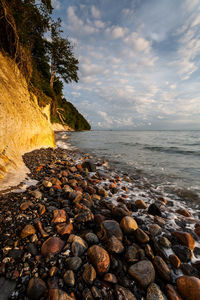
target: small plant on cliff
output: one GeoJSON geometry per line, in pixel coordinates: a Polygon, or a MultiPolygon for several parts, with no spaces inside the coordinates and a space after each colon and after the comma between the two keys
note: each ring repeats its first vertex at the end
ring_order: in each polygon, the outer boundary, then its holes
{"type": "Polygon", "coordinates": [[[54,81],[60,78],[59,77],[55,75],[60,75],[63,80],[67,83],[71,82],[73,81],[78,82],[78,61],[74,56],[73,52],[73,48],[68,39],[64,38],[61,37],[62,30],[61,29],[61,19],[58,19],[57,22],[52,22],[51,27],[51,42],[48,43],[50,56],[51,65],[51,69],[50,86],[53,88],[54,81]]]}

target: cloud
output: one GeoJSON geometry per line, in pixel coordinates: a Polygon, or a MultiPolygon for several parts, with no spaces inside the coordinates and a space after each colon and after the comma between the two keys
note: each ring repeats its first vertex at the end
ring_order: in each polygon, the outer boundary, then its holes
{"type": "Polygon", "coordinates": [[[93,17],[98,19],[99,18],[101,17],[100,11],[93,5],[91,7],[91,12],[93,17]]]}
{"type": "Polygon", "coordinates": [[[84,21],[80,18],[77,16],[76,11],[76,7],[72,6],[69,6],[67,10],[68,26],[68,27],[72,33],[73,31],[73,33],[78,36],[83,35],[88,35],[92,34],[99,31],[99,30],[90,24],[84,23],[84,21]]]}
{"type": "Polygon", "coordinates": [[[124,42],[129,45],[133,46],[133,49],[138,52],[140,52],[149,53],[151,50],[151,42],[144,38],[139,35],[139,33],[135,32],[132,33],[124,39],[124,42]]]}
{"type": "Polygon", "coordinates": [[[124,27],[116,26],[111,26],[113,27],[109,27],[105,30],[106,36],[107,34],[110,38],[115,39],[123,38],[126,34],[128,31],[128,29],[124,27]]]}

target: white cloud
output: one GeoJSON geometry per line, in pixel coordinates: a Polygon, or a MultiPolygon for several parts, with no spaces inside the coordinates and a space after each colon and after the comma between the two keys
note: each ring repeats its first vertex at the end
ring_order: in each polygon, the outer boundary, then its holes
{"type": "Polygon", "coordinates": [[[124,27],[116,26],[111,26],[113,27],[108,27],[105,32],[110,38],[115,39],[123,38],[126,34],[128,31],[128,29],[124,27]]]}
{"type": "Polygon", "coordinates": [[[106,26],[105,25],[101,20],[96,20],[94,23],[94,24],[97,28],[102,29],[106,26]]]}
{"type": "Polygon", "coordinates": [[[101,15],[99,10],[93,5],[91,8],[91,12],[93,17],[98,19],[98,17],[99,19],[101,15]]]}
{"type": "Polygon", "coordinates": [[[147,54],[148,53],[151,51],[151,45],[150,41],[149,41],[141,36],[136,32],[134,32],[132,33],[124,39],[125,43],[129,45],[133,46],[133,49],[138,52],[143,52],[147,54]]]}
{"type": "Polygon", "coordinates": [[[68,24],[69,24],[68,26],[72,32],[78,36],[87,35],[94,34],[92,33],[98,32],[98,29],[91,25],[92,24],[87,24],[83,22],[83,20],[79,18],[76,14],[76,7],[72,6],[69,6],[67,10],[68,24]]]}

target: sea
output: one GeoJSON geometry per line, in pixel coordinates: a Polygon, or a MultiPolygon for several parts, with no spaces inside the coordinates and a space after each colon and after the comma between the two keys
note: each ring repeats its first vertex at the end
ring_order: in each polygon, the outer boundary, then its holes
{"type": "Polygon", "coordinates": [[[106,161],[110,167],[120,172],[126,173],[134,178],[139,179],[147,185],[169,196],[175,200],[183,201],[195,208],[200,208],[200,131],[119,131],[112,130],[108,131],[88,131],[67,133],[63,132],[57,133],[57,145],[65,148],[78,149],[84,153],[88,153],[94,156],[99,157],[106,161]]]}

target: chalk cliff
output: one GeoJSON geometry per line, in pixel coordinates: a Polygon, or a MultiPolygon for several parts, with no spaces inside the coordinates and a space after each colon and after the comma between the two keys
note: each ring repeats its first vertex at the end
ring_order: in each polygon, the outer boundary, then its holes
{"type": "Polygon", "coordinates": [[[28,152],[36,148],[45,147],[51,147],[55,146],[54,135],[50,121],[50,107],[44,107],[42,110],[38,105],[36,96],[30,93],[25,80],[17,67],[12,60],[0,53],[0,180],[8,173],[14,169],[23,165],[22,156],[23,153],[28,152]]]}

